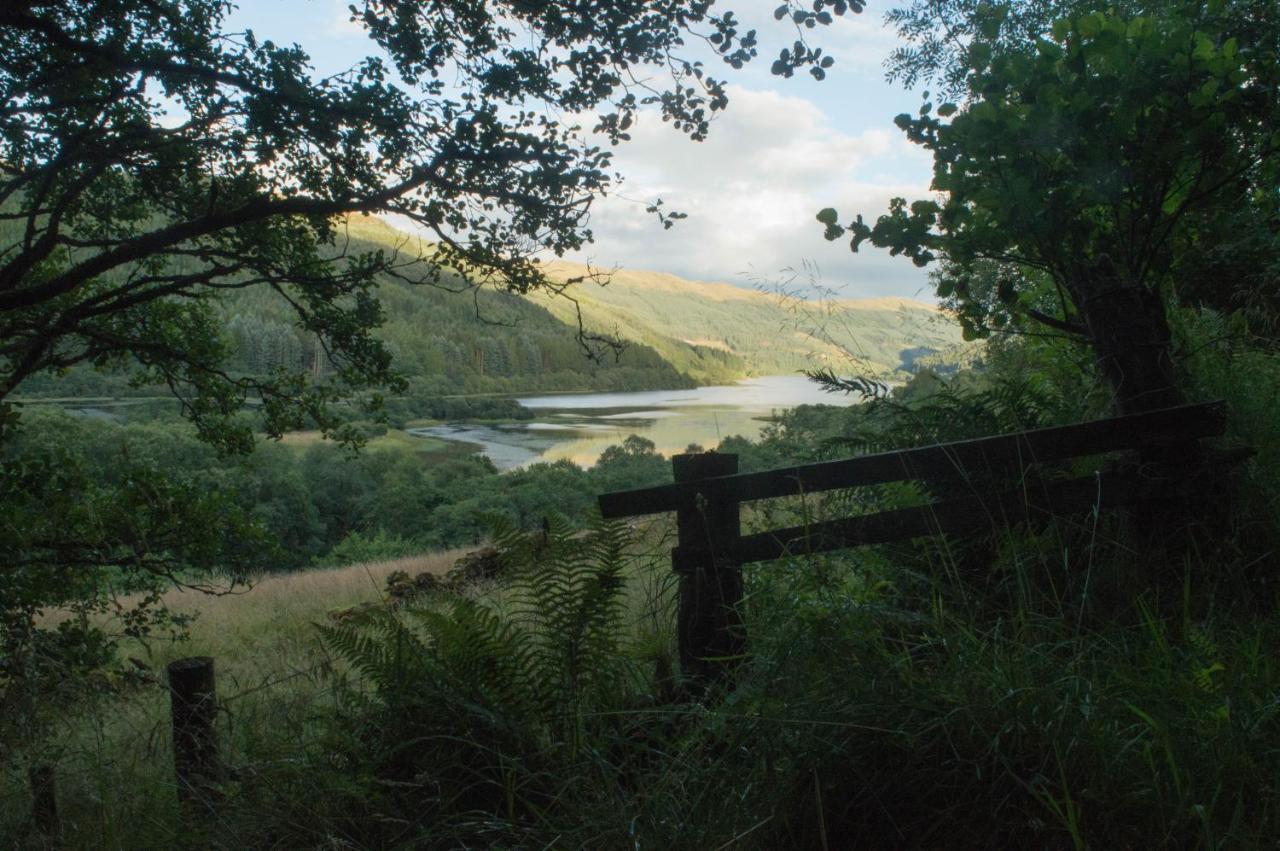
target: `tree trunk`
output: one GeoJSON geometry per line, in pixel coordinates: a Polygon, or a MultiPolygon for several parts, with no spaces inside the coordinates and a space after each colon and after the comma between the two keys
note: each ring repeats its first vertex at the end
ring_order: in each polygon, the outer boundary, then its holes
{"type": "Polygon", "coordinates": [[[1076,286],[1075,300],[1097,355],[1100,368],[1115,392],[1120,414],[1133,414],[1184,404],[1184,398],[1177,386],[1171,353],[1171,333],[1160,294],[1145,286],[1125,281],[1108,262],[1093,267],[1076,286]]]}
{"type": "MultiPolygon", "coordinates": [[[[1171,334],[1161,294],[1142,284],[1126,280],[1105,257],[1082,276],[1073,295],[1096,354],[1100,370],[1113,388],[1119,413],[1126,415],[1178,406],[1186,402],[1178,386],[1171,352],[1171,334]]],[[[1142,505],[1133,510],[1135,529],[1152,550],[1174,555],[1185,550],[1189,541],[1183,536],[1196,520],[1207,521],[1206,506],[1183,503],[1142,505]]],[[[1181,470],[1203,462],[1205,452],[1197,440],[1186,444],[1140,449],[1139,462],[1151,468],[1153,475],[1181,470]]],[[[1171,556],[1169,563],[1180,561],[1171,556]]]]}

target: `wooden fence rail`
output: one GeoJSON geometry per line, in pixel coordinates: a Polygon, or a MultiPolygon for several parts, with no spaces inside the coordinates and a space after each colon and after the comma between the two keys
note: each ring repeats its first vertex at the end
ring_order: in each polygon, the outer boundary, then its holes
{"type": "MultiPolygon", "coordinates": [[[[1192,469],[1159,473],[1139,467],[1056,481],[1029,475],[1037,464],[1130,450],[1168,450],[1225,432],[1225,405],[1216,402],[1178,407],[1072,425],[1040,429],[744,474],[738,473],[737,455],[718,453],[673,456],[673,484],[600,495],[599,507],[606,520],[675,511],[678,543],[672,552],[673,569],[681,576],[677,625],[681,665],[686,679],[696,689],[729,674],[745,645],[744,627],[736,611],[742,595],[741,564],[778,559],[796,552],[816,552],[1015,524],[1039,516],[1058,516],[1191,496],[1199,486],[1192,469]],[[910,480],[946,485],[951,496],[929,504],[742,536],[739,528],[742,502],[910,480]]],[[[1249,453],[1241,449],[1218,460],[1231,463],[1249,453]]]]}

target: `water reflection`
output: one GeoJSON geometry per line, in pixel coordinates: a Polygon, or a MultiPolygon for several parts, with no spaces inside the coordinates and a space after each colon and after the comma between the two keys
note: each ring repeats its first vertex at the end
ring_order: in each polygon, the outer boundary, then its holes
{"type": "Polygon", "coordinates": [[[592,465],[607,446],[618,444],[633,433],[653,441],[658,451],[668,455],[684,450],[691,442],[711,448],[730,435],[757,437],[771,415],[801,404],[851,404],[848,398],[824,393],[819,387],[802,376],[771,376],[747,380],[735,385],[705,387],[683,390],[542,395],[518,400],[536,413],[534,421],[501,425],[449,424],[413,429],[409,432],[478,445],[499,469],[512,469],[540,460],[567,459],[584,466],[592,465]]]}

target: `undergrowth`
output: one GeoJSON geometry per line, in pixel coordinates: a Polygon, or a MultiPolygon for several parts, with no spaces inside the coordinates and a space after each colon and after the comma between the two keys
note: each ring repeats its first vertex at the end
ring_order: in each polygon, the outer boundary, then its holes
{"type": "MultiPolygon", "coordinates": [[[[1268,349],[1234,343],[1224,319],[1189,313],[1180,318],[1188,383],[1200,398],[1225,398],[1230,412],[1227,444],[1257,446],[1258,456],[1201,499],[1203,511],[1158,534],[1121,512],[1088,514],[1007,530],[785,560],[746,568],[744,618],[750,642],[733,684],[692,699],[676,682],[671,643],[671,585],[652,585],[653,553],[623,526],[600,524],[580,533],[553,519],[533,535],[499,527],[495,536],[510,579],[484,594],[426,598],[399,610],[374,606],[358,618],[321,626],[328,700],[294,705],[237,742],[244,764],[206,816],[139,836],[109,835],[101,847],[190,847],[329,848],[837,849],[842,848],[1273,848],[1280,833],[1280,616],[1272,576],[1277,529],[1280,363],[1268,349]]],[[[1031,347],[988,364],[987,381],[945,383],[878,402],[840,430],[830,452],[860,451],[1080,420],[1102,413],[1087,370],[1046,353],[1031,347]]],[[[881,489],[847,494],[833,507],[865,509],[909,504],[930,494],[881,489]]],[[[807,522],[814,507],[801,499],[756,520],[807,522]]]]}

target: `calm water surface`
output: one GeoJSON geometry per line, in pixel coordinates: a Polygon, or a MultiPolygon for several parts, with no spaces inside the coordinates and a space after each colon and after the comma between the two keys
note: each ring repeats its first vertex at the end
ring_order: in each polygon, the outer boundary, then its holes
{"type": "Polygon", "coordinates": [[[658,451],[666,455],[682,451],[692,442],[710,448],[732,434],[755,438],[770,416],[801,404],[852,404],[847,397],[824,393],[817,385],[802,376],[771,376],[747,380],[734,385],[704,387],[687,390],[563,394],[523,397],[518,401],[536,414],[533,421],[492,426],[457,423],[411,429],[411,433],[475,444],[501,469],[511,469],[541,460],[567,459],[584,466],[592,465],[607,446],[619,444],[632,433],[653,441],[658,451]]]}

